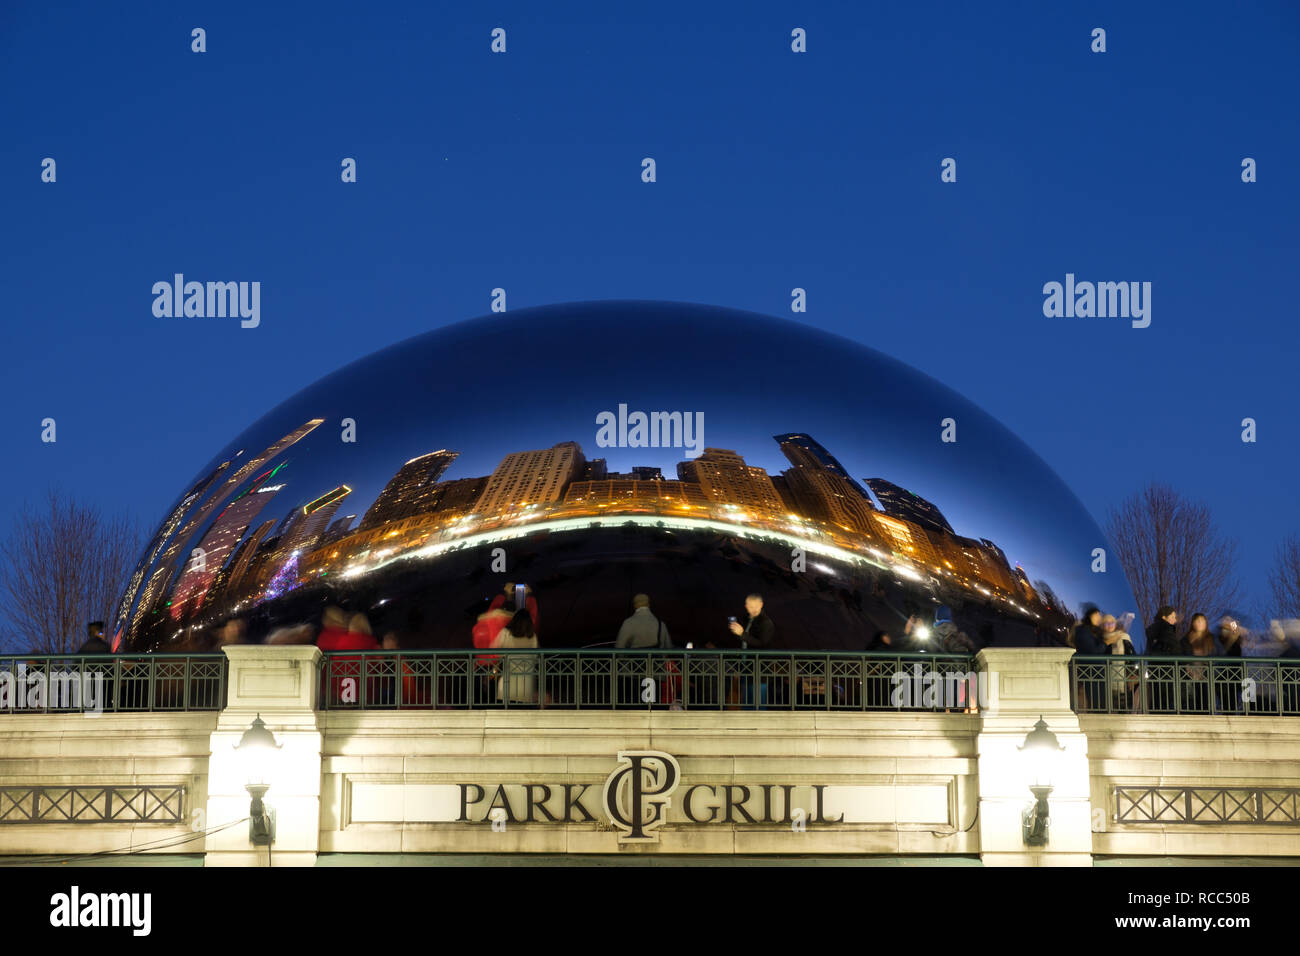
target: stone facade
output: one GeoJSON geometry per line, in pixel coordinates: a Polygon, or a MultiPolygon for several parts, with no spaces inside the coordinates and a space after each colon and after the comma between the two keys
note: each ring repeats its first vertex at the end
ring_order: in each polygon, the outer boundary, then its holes
{"type": "Polygon", "coordinates": [[[1300,824],[1279,809],[1265,822],[1243,822],[1300,786],[1300,721],[1295,718],[1077,716],[1070,710],[1067,649],[989,649],[978,655],[989,693],[978,713],[483,710],[317,711],[319,651],[312,647],[231,646],[227,708],[218,713],[144,713],[99,716],[0,714],[0,856],[63,855],[132,851],[144,863],[150,854],[203,853],[208,865],[266,865],[267,849],[250,845],[244,770],[235,744],[259,714],[280,744],[267,803],[277,811],[273,865],[312,865],[320,854],[677,854],[917,857],[978,860],[987,865],[1091,865],[1097,857],[1300,857],[1300,824]],[[1063,746],[1055,762],[1048,844],[1026,847],[1021,829],[1032,768],[1019,748],[1040,715],[1063,746]],[[109,787],[121,815],[101,822],[52,822],[109,787]],[[42,788],[52,815],[37,823],[24,817],[28,788],[42,788]],[[633,799],[641,800],[644,833],[631,825],[633,799]]]}

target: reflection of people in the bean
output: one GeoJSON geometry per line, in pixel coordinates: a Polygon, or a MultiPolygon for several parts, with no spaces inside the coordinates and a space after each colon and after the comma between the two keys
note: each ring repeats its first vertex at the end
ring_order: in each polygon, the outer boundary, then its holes
{"type": "Polygon", "coordinates": [[[650,597],[644,593],[633,596],[633,613],[623,621],[615,642],[615,647],[620,649],[669,648],[672,644],[668,629],[664,623],[650,611],[650,597]]]}
{"type": "Polygon", "coordinates": [[[111,653],[111,649],[103,637],[104,625],[102,621],[93,621],[87,625],[87,637],[78,650],[77,654],[106,654],[111,653]]]}
{"type": "Polygon", "coordinates": [[[745,600],[745,609],[749,616],[747,622],[743,627],[735,618],[731,619],[729,626],[732,634],[741,638],[741,646],[745,648],[772,649],[775,645],[775,626],[770,617],[764,613],[764,601],[761,595],[755,593],[747,596],[745,600]]]}
{"type": "MultiPolygon", "coordinates": [[[[498,699],[515,703],[536,703],[537,697],[536,658],[531,655],[507,655],[501,662],[501,674],[498,679],[498,699]]],[[[498,632],[492,647],[501,649],[538,648],[538,640],[531,615],[526,608],[515,612],[508,625],[498,632]]]]}
{"type": "MultiPolygon", "coordinates": [[[[775,626],[771,619],[764,611],[764,600],[760,594],[752,593],[745,598],[745,609],[749,618],[743,627],[734,617],[729,621],[729,628],[732,634],[740,638],[742,649],[771,650],[776,644],[775,626]]],[[[749,676],[740,676],[738,688],[742,707],[761,710],[769,695],[769,682],[759,680],[757,694],[755,694],[754,679],[749,676]]]]}

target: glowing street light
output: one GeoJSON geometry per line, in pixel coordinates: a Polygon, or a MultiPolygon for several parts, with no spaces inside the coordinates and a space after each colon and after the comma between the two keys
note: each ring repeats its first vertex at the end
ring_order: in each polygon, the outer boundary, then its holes
{"type": "Polygon", "coordinates": [[[258,714],[235,748],[245,761],[247,781],[246,788],[250,796],[250,841],[256,846],[269,845],[274,842],[275,810],[264,807],[263,798],[270,788],[269,778],[273,764],[281,747],[258,714]]]}
{"type": "Polygon", "coordinates": [[[1048,830],[1050,823],[1048,798],[1053,789],[1053,780],[1060,753],[1065,750],[1041,716],[1018,749],[1030,762],[1030,769],[1033,781],[1029,788],[1034,797],[1034,803],[1022,812],[1023,842],[1029,846],[1045,846],[1048,841],[1048,830]]]}

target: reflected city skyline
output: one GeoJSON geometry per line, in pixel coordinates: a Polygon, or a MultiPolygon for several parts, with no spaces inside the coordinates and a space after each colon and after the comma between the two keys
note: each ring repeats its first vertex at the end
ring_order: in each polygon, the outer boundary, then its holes
{"type": "MultiPolygon", "coordinates": [[[[466,548],[491,567],[493,548],[505,547],[507,571],[486,576],[505,582],[518,559],[619,528],[644,530],[642,565],[653,564],[664,534],[745,542],[760,565],[826,567],[849,595],[888,577],[912,589],[918,606],[953,600],[1038,627],[1060,618],[1101,535],[1054,475],[1016,446],[1016,439],[954,393],[877,352],[788,322],[717,309],[662,303],[584,303],[462,323],[353,363],[273,411],[214,460],[165,516],[121,600],[113,635],[123,646],[150,651],[190,645],[200,633],[241,615],[269,626],[293,623],[275,612],[311,616],[305,592],[369,613],[387,604],[382,580],[421,566],[425,597],[436,600],[441,565],[463,572],[466,548]],[[763,389],[702,387],[700,374],[716,371],[705,351],[687,358],[669,347],[638,359],[639,370],[660,383],[641,403],[585,399],[634,391],[606,368],[597,337],[630,316],[694,336],[733,338],[793,376],[832,357],[858,365],[850,375],[833,375],[784,401],[763,389]],[[540,341],[519,351],[520,385],[547,384],[532,403],[515,404],[509,390],[466,374],[471,361],[501,335],[540,341]],[[922,430],[901,419],[945,403],[965,434],[945,450],[934,415],[922,430]],[[628,408],[686,408],[685,412],[653,412],[652,442],[626,425],[628,408]],[[1064,544],[1032,534],[1038,509],[1056,516],[1064,544]],[[845,413],[854,384],[875,416],[845,413]],[[1017,498],[1012,464],[1023,465],[1033,496],[1017,498]],[[925,460],[950,449],[953,461],[937,475],[925,460]],[[609,447],[608,421],[618,408],[620,447],[609,447]],[[982,474],[970,468],[991,453],[1002,465],[982,474]],[[668,368],[685,373],[680,388],[661,384],[668,368]],[[1035,507],[1035,499],[1060,497],[1068,504],[1035,507]],[[1046,473],[1061,490],[1045,489],[1036,472],[1046,473]],[[562,348],[555,347],[556,329],[568,329],[562,348]]],[[[852,611],[832,627],[894,627],[874,613],[852,611]]],[[[473,621],[467,597],[460,592],[446,614],[473,621]]],[[[835,634],[825,646],[851,646],[862,637],[835,634]]],[[[1128,586],[1121,579],[1111,606],[1121,613],[1128,586]]],[[[454,628],[434,643],[455,645],[454,628]]],[[[483,598],[499,590],[484,581],[483,598]]]]}

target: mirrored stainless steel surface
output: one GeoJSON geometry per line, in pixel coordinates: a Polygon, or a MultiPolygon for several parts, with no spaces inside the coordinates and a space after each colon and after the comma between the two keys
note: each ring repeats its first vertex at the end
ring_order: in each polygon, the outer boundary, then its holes
{"type": "Polygon", "coordinates": [[[164,514],[120,602],[113,638],[121,650],[207,650],[227,640],[312,640],[328,607],[365,618],[373,632],[405,647],[468,647],[476,620],[496,597],[512,610],[519,584],[533,597],[541,646],[578,647],[614,642],[637,594],[645,593],[674,645],[737,647],[728,618],[746,621],[745,596],[761,593],[780,648],[861,650],[882,630],[899,639],[911,615],[932,626],[939,605],[977,645],[1047,643],[1086,600],[1117,614],[1137,607],[1116,561],[1094,574],[1094,549],[1109,547],[1092,519],[1060,479],[1017,437],[944,384],[865,346],[784,320],[710,306],[632,301],[569,304],[517,311],[448,326],[375,353],[321,379],[266,414],[205,464],[164,514]]]}

